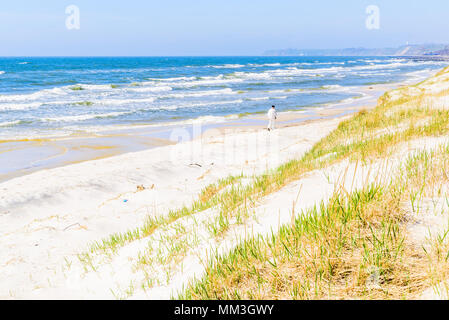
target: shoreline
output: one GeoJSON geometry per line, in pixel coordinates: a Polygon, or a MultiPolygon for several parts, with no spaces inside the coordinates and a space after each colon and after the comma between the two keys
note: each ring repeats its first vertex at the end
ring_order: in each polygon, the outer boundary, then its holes
{"type": "MultiPolygon", "coordinates": [[[[173,131],[182,128],[188,131],[191,139],[199,138],[193,131],[193,126],[201,125],[201,135],[210,130],[223,130],[232,128],[236,130],[253,129],[264,129],[266,125],[265,113],[244,114],[246,115],[233,114],[225,116],[226,120],[218,122],[195,119],[153,124],[137,124],[121,128],[119,126],[95,132],[81,132],[77,135],[9,140],[0,140],[0,153],[2,157],[0,161],[0,183],[38,171],[56,168],[83,162],[113,157],[132,152],[138,152],[174,144],[176,143],[170,136],[173,131]]],[[[279,128],[287,126],[299,126],[306,122],[342,117],[356,112],[364,108],[369,109],[375,107],[378,98],[385,92],[392,89],[428,78],[439,71],[431,71],[422,76],[410,78],[402,82],[362,86],[357,90],[362,94],[362,98],[351,98],[338,102],[305,108],[300,110],[290,110],[279,112],[277,124],[279,128]]]]}
{"type": "Polygon", "coordinates": [[[30,298],[34,299],[51,298],[111,298],[110,289],[103,291],[103,285],[97,286],[101,293],[90,294],[81,292],[70,274],[64,273],[67,260],[77,259],[79,253],[87,249],[88,244],[106,237],[112,233],[121,232],[137,227],[148,217],[162,217],[172,209],[189,205],[205,187],[229,176],[260,174],[288,160],[300,157],[322,138],[336,128],[341,121],[347,117],[317,121],[298,126],[279,128],[269,135],[266,130],[237,131],[223,133],[210,130],[211,135],[183,143],[91,161],[87,161],[62,167],[39,171],[0,183],[0,230],[2,244],[0,272],[0,298],[30,298]],[[275,152],[269,147],[274,146],[275,152]]]}
{"type": "MultiPolygon", "coordinates": [[[[149,217],[157,219],[168,215],[172,211],[190,205],[206,187],[230,176],[241,176],[241,184],[249,183],[253,177],[274,169],[292,159],[299,159],[317,143],[336,129],[342,121],[351,117],[349,113],[343,116],[330,115],[328,119],[304,120],[308,115],[301,114],[302,122],[295,122],[297,114],[287,123],[270,133],[258,127],[261,119],[254,119],[257,129],[253,127],[223,127],[219,130],[209,130],[190,141],[137,152],[132,152],[93,161],[87,161],[46,170],[42,170],[0,183],[0,228],[2,247],[0,254],[0,298],[62,299],[71,298],[115,298],[110,289],[125,291],[131,275],[123,268],[131,263],[128,257],[137,258],[140,250],[149,244],[143,239],[124,248],[125,255],[114,256],[115,262],[105,265],[105,272],[86,272],[70,261],[78,261],[79,254],[89,249],[89,243],[103,239],[117,232],[125,232],[142,224],[149,217]],[[116,282],[122,285],[116,289],[116,282]]],[[[291,201],[290,197],[281,198],[279,209],[286,211],[286,220],[290,219],[291,201]]],[[[306,191],[315,194],[322,186],[313,179],[306,191]]],[[[277,216],[269,215],[275,226],[278,221],[277,216]]],[[[298,192],[296,188],[292,190],[293,200],[298,192]]],[[[207,210],[201,213],[206,217],[211,213],[207,210]]],[[[321,180],[326,181],[325,176],[318,172],[321,180]]],[[[359,109],[368,107],[363,103],[359,109]]],[[[325,185],[331,190],[333,185],[325,185]]]]}

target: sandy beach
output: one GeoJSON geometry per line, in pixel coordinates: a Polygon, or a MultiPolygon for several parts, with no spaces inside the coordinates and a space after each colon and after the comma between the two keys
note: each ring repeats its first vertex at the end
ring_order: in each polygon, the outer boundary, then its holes
{"type": "Polygon", "coordinates": [[[115,314],[135,314],[139,304],[154,319],[288,318],[308,308],[316,314],[317,306],[355,310],[343,302],[449,300],[449,35],[446,31],[449,1],[329,1],[175,1],[47,1],[6,2],[1,8],[0,51],[0,299],[17,314],[17,304],[33,304],[24,311],[54,313],[48,302],[64,303],[70,311],[93,314],[83,308],[69,308],[68,304],[107,302],[115,314]]]}
{"type": "Polygon", "coordinates": [[[54,154],[58,159],[34,170],[13,174],[0,183],[0,245],[0,298],[5,299],[136,298],[169,299],[193,278],[201,276],[204,272],[203,261],[214,250],[225,253],[250,235],[267,233],[291,220],[291,208],[302,191],[296,208],[307,208],[329,197],[342,180],[353,189],[366,183],[365,179],[373,181],[398,167],[401,157],[417,150],[417,146],[438,146],[447,142],[447,137],[441,137],[431,143],[421,140],[401,145],[400,152],[387,163],[380,161],[362,166],[346,161],[331,166],[324,171],[314,171],[257,203],[250,221],[234,227],[219,241],[212,239],[204,227],[217,213],[215,209],[208,209],[198,215],[181,219],[178,223],[188,230],[195,229],[196,240],[181,262],[160,262],[151,269],[156,281],[149,290],[141,290],[142,272],[133,268],[133,262],[144,252],[149,242],[161,247],[166,235],[174,232],[169,225],[147,238],[132,242],[110,256],[97,255],[93,264],[97,266],[94,271],[86,269],[86,265],[79,261],[79,255],[89,250],[89,245],[114,233],[127,231],[137,227],[148,217],[166,216],[169,211],[190,205],[205,187],[229,176],[241,176],[248,181],[292,159],[299,159],[318,142],[358,111],[372,109],[380,93],[392,87],[383,85],[368,90],[377,91],[369,99],[331,108],[325,108],[303,112],[287,112],[279,114],[278,129],[272,132],[266,132],[264,116],[258,115],[205,129],[198,124],[188,128],[177,127],[171,130],[170,139],[163,135],[146,137],[142,128],[128,138],[122,133],[118,136],[84,137],[55,141],[33,142],[33,147],[43,149],[46,157],[60,147],[64,152],[54,154]],[[351,185],[351,177],[340,178],[345,170],[355,174],[351,185]],[[173,138],[184,142],[175,144],[173,138]],[[131,143],[139,146],[123,147],[131,143]],[[77,155],[76,150],[87,149],[77,155]]]}
{"type": "MultiPolygon", "coordinates": [[[[54,168],[91,160],[106,158],[132,152],[136,152],[178,143],[179,139],[175,136],[171,136],[174,130],[183,129],[188,130],[188,135],[183,141],[195,139],[208,130],[244,129],[255,130],[266,127],[266,114],[233,115],[227,116],[228,120],[217,123],[199,119],[157,124],[141,123],[130,126],[122,126],[108,127],[96,132],[82,131],[66,136],[46,136],[34,138],[24,138],[5,140],[0,140],[0,182],[41,170],[54,168]],[[194,126],[198,127],[194,133],[194,126]]],[[[349,99],[340,103],[334,103],[320,107],[309,107],[299,111],[286,111],[279,114],[277,126],[281,128],[298,125],[305,122],[342,117],[356,112],[362,108],[369,109],[375,107],[377,98],[390,89],[424,79],[431,74],[427,72],[398,84],[380,84],[359,88],[358,92],[363,96],[359,99],[349,99]]]]}
{"type": "MultiPolygon", "coordinates": [[[[37,172],[1,183],[0,208],[2,243],[1,261],[5,261],[1,274],[1,298],[13,297],[20,298],[33,297],[45,298],[42,290],[47,289],[49,279],[64,292],[70,294],[64,287],[64,278],[60,268],[64,265],[64,259],[84,250],[89,242],[103,238],[114,232],[124,231],[139,225],[147,215],[165,215],[170,208],[177,208],[190,203],[205,186],[229,175],[250,175],[260,173],[294,157],[299,157],[315,143],[335,128],[342,118],[331,119],[280,129],[270,136],[265,130],[237,129],[235,133],[226,133],[228,147],[224,148],[224,136],[218,131],[195,141],[102,159],[89,161],[37,172]],[[144,185],[145,190],[138,192],[137,186],[144,185]]],[[[53,297],[61,297],[58,291],[53,297]]]]}

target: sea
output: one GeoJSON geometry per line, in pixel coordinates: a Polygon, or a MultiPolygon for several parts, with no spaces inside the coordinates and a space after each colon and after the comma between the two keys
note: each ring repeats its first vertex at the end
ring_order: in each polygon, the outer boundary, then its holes
{"type": "Polygon", "coordinates": [[[374,85],[416,80],[446,66],[448,62],[396,57],[82,57],[13,57],[0,59],[0,139],[9,140],[53,136],[64,136],[79,132],[97,132],[108,129],[140,125],[161,125],[192,121],[213,122],[224,122],[247,115],[265,112],[274,104],[279,112],[322,107],[363,98],[365,94],[361,88],[374,85]]]}

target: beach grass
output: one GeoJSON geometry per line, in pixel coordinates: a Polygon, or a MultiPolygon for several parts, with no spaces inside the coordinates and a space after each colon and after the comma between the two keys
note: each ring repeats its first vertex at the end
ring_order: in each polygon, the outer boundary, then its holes
{"type": "Polygon", "coordinates": [[[449,172],[449,145],[444,145],[435,150],[419,152],[408,157],[396,176],[385,184],[373,183],[351,193],[342,188],[338,189],[327,203],[322,203],[299,214],[293,213],[296,218],[291,222],[270,235],[250,238],[225,255],[218,255],[210,261],[203,278],[192,281],[177,299],[381,299],[417,299],[424,289],[440,284],[449,278],[449,241],[447,237],[449,230],[429,237],[425,242],[417,242],[408,234],[407,225],[419,211],[419,203],[426,199],[434,199],[442,196],[448,201],[444,191],[448,180],[441,172],[449,172]],[[406,203],[412,203],[412,212],[406,209],[406,203]]]}
{"type": "MultiPolygon", "coordinates": [[[[443,135],[449,131],[449,111],[437,109],[422,105],[424,98],[423,94],[416,96],[406,94],[406,90],[401,88],[401,98],[392,100],[391,93],[387,93],[379,99],[378,106],[372,110],[362,110],[350,119],[340,122],[339,127],[320,141],[300,159],[295,159],[288,162],[259,176],[251,177],[253,182],[243,188],[227,190],[222,193],[212,193],[210,197],[203,196],[216,188],[221,189],[235,181],[235,177],[230,177],[219,182],[206,187],[196,201],[190,206],[168,212],[166,216],[149,217],[142,227],[123,233],[111,235],[109,238],[93,244],[90,249],[91,253],[100,250],[115,249],[130,242],[150,235],[158,226],[173,222],[182,217],[194,214],[215,206],[219,205],[222,223],[225,215],[228,219],[243,202],[254,202],[258,199],[278,190],[287,184],[298,179],[306,173],[314,170],[323,168],[345,159],[361,161],[385,157],[395,151],[395,145],[418,137],[443,135]],[[422,119],[428,120],[420,126],[414,125],[422,119]],[[399,107],[407,104],[407,108],[399,107]],[[401,125],[406,125],[400,131],[401,125]]],[[[219,235],[225,228],[226,224],[221,223],[223,227],[216,230],[219,235]]]]}
{"type": "MultiPolygon", "coordinates": [[[[437,154],[419,154],[405,161],[408,166],[404,174],[394,178],[388,185],[372,184],[351,193],[340,190],[327,202],[301,213],[292,212],[293,224],[282,227],[268,238],[258,237],[245,241],[229,254],[212,259],[203,278],[192,282],[179,297],[187,299],[252,299],[399,298],[413,297],[425,287],[444,280],[447,259],[441,257],[447,242],[440,238],[426,251],[418,250],[407,239],[403,221],[408,216],[400,204],[410,203],[414,212],[426,188],[433,186],[439,181],[434,173],[434,179],[424,181],[433,167],[423,173],[413,169],[428,164],[430,159],[448,157],[447,148],[437,154]],[[429,268],[429,261],[437,261],[431,265],[439,267],[429,268]],[[435,270],[429,276],[429,269],[435,270]]],[[[396,153],[399,144],[416,139],[446,135],[449,130],[449,112],[444,108],[435,107],[430,101],[448,94],[447,90],[436,93],[424,92],[419,86],[411,86],[388,92],[379,99],[377,107],[371,110],[363,110],[339,124],[338,128],[320,141],[300,159],[294,159],[261,175],[250,177],[251,182],[242,186],[240,182],[242,176],[228,178],[206,187],[191,206],[171,211],[167,215],[148,218],[142,227],[123,233],[115,234],[92,245],[89,254],[115,251],[130,242],[147,237],[160,228],[171,224],[180,219],[212,208],[218,212],[215,219],[207,225],[210,233],[219,240],[235,224],[242,224],[250,215],[250,208],[255,206],[258,200],[281,189],[288,184],[299,179],[309,172],[325,168],[345,160],[362,162],[387,159],[396,153]]],[[[187,246],[173,244],[169,261],[186,254],[187,246]]],[[[140,260],[142,265],[154,262],[141,256],[140,260]]],[[[447,68],[436,77],[448,73],[447,68]]],[[[420,83],[425,86],[432,79],[420,83]]],[[[89,258],[82,257],[89,264],[89,258]]],[[[159,263],[169,263],[160,259],[159,263]]],[[[445,159],[440,165],[447,164],[445,159]]]]}

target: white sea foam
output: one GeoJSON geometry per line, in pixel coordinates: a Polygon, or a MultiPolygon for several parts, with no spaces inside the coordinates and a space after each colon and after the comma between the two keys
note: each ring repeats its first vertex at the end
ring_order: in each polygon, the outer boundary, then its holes
{"type": "Polygon", "coordinates": [[[371,62],[370,65],[362,66],[356,66],[351,68],[351,70],[370,70],[391,69],[396,69],[402,67],[410,67],[424,65],[432,65],[439,64],[439,62],[433,61],[426,61],[416,62],[408,60],[402,59],[394,59],[396,60],[391,60],[390,63],[382,64],[375,64],[375,62],[371,62]]]}
{"type": "Polygon", "coordinates": [[[71,86],[68,88],[80,87],[84,89],[80,91],[86,90],[90,90],[94,91],[99,90],[105,91],[103,90],[110,90],[114,89],[110,86],[112,85],[100,84],[78,84],[77,85],[71,86]]]}
{"type": "Polygon", "coordinates": [[[181,93],[176,93],[168,94],[163,97],[168,98],[176,98],[197,97],[209,96],[222,95],[227,95],[236,94],[238,93],[229,88],[224,88],[226,89],[216,90],[211,90],[195,92],[181,93]]]}
{"type": "MultiPolygon", "coordinates": [[[[174,82],[181,81],[190,81],[198,79],[198,77],[191,76],[193,77],[181,77],[163,78],[147,78],[148,80],[157,81],[176,81],[174,82]]],[[[145,82],[141,83],[144,84],[145,84],[145,82]]]]}
{"type": "Polygon", "coordinates": [[[189,109],[207,107],[211,107],[219,105],[234,105],[238,104],[243,103],[244,99],[238,99],[238,100],[216,101],[207,102],[201,103],[190,103],[176,104],[170,105],[154,106],[150,108],[146,109],[147,110],[164,110],[171,111],[176,110],[189,109]]]}
{"type": "Polygon", "coordinates": [[[42,104],[41,102],[34,102],[32,103],[0,103],[0,111],[20,110],[24,110],[31,109],[39,108],[42,104]]]}
{"type": "MultiPolygon", "coordinates": [[[[10,118],[7,112],[3,118],[0,127],[5,128],[21,125],[14,119],[38,116],[44,121],[60,123],[63,131],[71,126],[83,128],[92,127],[105,127],[113,124],[107,121],[95,121],[94,119],[121,117],[127,114],[137,113],[147,114],[160,112],[162,118],[170,116],[171,112],[178,110],[187,111],[192,110],[193,117],[207,114],[209,110],[235,112],[246,112],[245,105],[264,104],[271,99],[294,99],[296,95],[306,94],[311,96],[323,93],[350,92],[358,93],[357,87],[352,87],[337,85],[325,85],[330,79],[349,77],[374,77],[389,76],[392,71],[420,65],[429,65],[428,69],[406,74],[411,79],[422,78],[442,62],[422,62],[403,59],[362,59],[343,62],[319,62],[230,64],[202,66],[201,73],[176,77],[176,73],[171,73],[172,77],[162,78],[145,78],[139,75],[135,84],[120,84],[119,88],[108,84],[75,84],[54,88],[41,90],[33,93],[0,95],[0,112],[11,110],[14,117],[10,118]],[[213,75],[205,73],[206,67],[217,69],[235,69],[237,70],[211,71],[213,75]],[[301,83],[308,83],[317,81],[316,88],[305,88],[301,83]],[[79,85],[85,90],[71,90],[79,85]],[[296,83],[299,88],[287,88],[296,83]],[[40,108],[35,113],[25,111],[40,108]],[[349,63],[364,63],[357,66],[349,63]],[[248,66],[248,70],[240,69],[248,66]],[[265,87],[274,89],[267,91],[265,87]],[[256,85],[264,85],[260,88],[256,85]]],[[[203,116],[193,121],[206,122],[218,122],[227,120],[227,117],[203,116]]],[[[353,97],[338,103],[350,103],[355,101],[353,97]]],[[[37,130],[43,130],[44,123],[40,123],[37,130]]],[[[130,76],[129,83],[135,79],[130,76]]],[[[11,131],[4,128],[3,132],[11,131]]]]}
{"type": "Polygon", "coordinates": [[[256,97],[252,98],[247,98],[248,101],[257,101],[268,100],[272,97],[256,97]]]}
{"type": "MultiPolygon", "coordinates": [[[[271,70],[266,70],[262,72],[235,72],[231,74],[197,78],[198,77],[185,77],[161,79],[151,79],[176,88],[186,88],[198,86],[215,86],[254,80],[270,81],[274,78],[278,78],[302,76],[309,76],[314,77],[318,76],[331,75],[342,78],[349,74],[357,74],[356,72],[367,70],[393,69],[405,66],[413,66],[421,64],[421,62],[413,62],[403,59],[395,59],[386,61],[391,63],[364,65],[366,66],[344,66],[345,62],[301,63],[286,64],[290,67],[271,70]],[[301,65],[303,66],[310,65],[332,65],[331,67],[319,68],[297,68],[301,65]]],[[[271,64],[248,64],[252,66],[281,66],[280,62],[271,64]]],[[[427,63],[432,64],[435,62],[428,62],[427,63]]]]}
{"type": "Polygon", "coordinates": [[[84,115],[68,116],[56,117],[44,118],[40,119],[43,121],[56,122],[75,122],[88,120],[93,119],[109,118],[116,117],[127,114],[131,113],[129,112],[109,112],[111,113],[99,114],[88,114],[84,115]]]}
{"type": "Polygon", "coordinates": [[[17,121],[10,121],[4,122],[0,122],[0,127],[11,127],[19,124],[23,121],[19,120],[15,120],[17,121]]]}
{"type": "Polygon", "coordinates": [[[226,76],[222,74],[216,76],[190,77],[169,78],[165,79],[156,79],[148,78],[154,82],[147,82],[141,83],[144,85],[154,85],[155,83],[161,85],[169,86],[173,88],[187,88],[205,86],[216,86],[242,82],[244,80],[228,75],[226,76]]]}
{"type": "Polygon", "coordinates": [[[0,95],[0,102],[15,102],[26,101],[35,100],[41,98],[49,98],[54,96],[58,96],[65,95],[68,93],[64,88],[54,88],[52,89],[47,89],[35,92],[36,93],[17,95],[0,95]]]}
{"type": "Polygon", "coordinates": [[[244,81],[241,79],[234,78],[229,76],[225,77],[224,75],[218,75],[220,76],[212,77],[203,77],[198,80],[181,82],[175,83],[171,83],[174,87],[181,88],[185,88],[201,86],[216,86],[242,82],[244,81]]]}
{"type": "Polygon", "coordinates": [[[171,91],[172,89],[172,87],[168,86],[150,86],[152,87],[147,86],[144,86],[140,87],[130,87],[123,89],[130,92],[158,92],[171,91]]]}
{"type": "Polygon", "coordinates": [[[224,65],[216,65],[210,66],[210,67],[218,69],[228,69],[241,68],[246,66],[239,64],[226,64],[224,65]]]}
{"type": "Polygon", "coordinates": [[[181,122],[189,124],[192,123],[194,124],[201,123],[221,123],[234,119],[238,119],[238,115],[230,115],[228,116],[202,116],[195,119],[188,120],[181,122]]]}
{"type": "Polygon", "coordinates": [[[340,85],[327,85],[320,88],[318,89],[331,90],[347,90],[348,88],[349,87],[344,87],[340,85]]]}
{"type": "Polygon", "coordinates": [[[272,90],[266,91],[271,94],[282,93],[315,93],[319,91],[337,92],[348,91],[352,89],[355,89],[355,87],[347,87],[339,85],[326,85],[321,87],[315,88],[291,88],[276,90],[272,90]]]}
{"type": "Polygon", "coordinates": [[[95,104],[106,105],[112,105],[116,106],[121,105],[125,105],[135,103],[151,103],[153,102],[157,99],[153,97],[148,97],[150,98],[139,98],[119,99],[103,99],[95,100],[91,101],[95,104]]]}
{"type": "Polygon", "coordinates": [[[248,64],[248,66],[255,67],[272,67],[281,66],[281,63],[267,63],[265,64],[248,64]]]}
{"type": "Polygon", "coordinates": [[[248,80],[268,80],[272,78],[272,75],[267,71],[263,72],[258,72],[260,73],[254,72],[236,72],[233,74],[228,76],[233,77],[248,80]]]}

